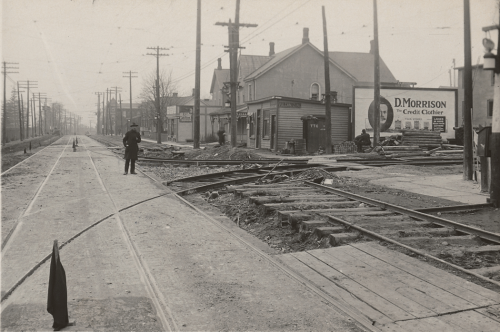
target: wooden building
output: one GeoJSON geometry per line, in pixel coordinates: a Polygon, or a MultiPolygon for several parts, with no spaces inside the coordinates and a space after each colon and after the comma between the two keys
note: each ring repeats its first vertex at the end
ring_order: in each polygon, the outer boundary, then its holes
{"type": "MultiPolygon", "coordinates": [[[[316,152],[320,146],[324,146],[324,137],[321,141],[321,132],[325,130],[325,105],[319,101],[280,96],[273,96],[259,100],[247,102],[248,108],[247,122],[248,120],[247,147],[269,149],[273,151],[277,151],[284,148],[287,142],[305,139],[307,152],[316,152]]],[[[331,108],[332,120],[332,145],[348,140],[351,135],[350,130],[350,104],[340,103],[333,103],[331,108]]]]}

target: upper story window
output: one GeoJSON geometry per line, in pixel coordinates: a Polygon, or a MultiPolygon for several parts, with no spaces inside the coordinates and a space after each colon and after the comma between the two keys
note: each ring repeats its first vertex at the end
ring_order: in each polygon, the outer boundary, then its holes
{"type": "Polygon", "coordinates": [[[491,86],[494,86],[495,84],[495,72],[493,71],[491,71],[491,86]]]}
{"type": "Polygon", "coordinates": [[[488,117],[492,117],[493,113],[493,101],[494,100],[491,99],[487,100],[487,115],[488,117]]]}
{"type": "Polygon", "coordinates": [[[313,100],[319,100],[320,90],[319,84],[317,83],[313,83],[310,88],[310,99],[313,100]]]}
{"type": "Polygon", "coordinates": [[[249,101],[253,100],[252,95],[253,97],[252,90],[252,84],[248,84],[248,95],[249,101]]]}

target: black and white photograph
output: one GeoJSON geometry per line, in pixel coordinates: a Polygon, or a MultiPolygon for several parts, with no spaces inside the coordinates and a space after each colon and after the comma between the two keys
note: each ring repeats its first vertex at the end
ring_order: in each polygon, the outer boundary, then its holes
{"type": "Polygon", "coordinates": [[[3,93],[0,123],[1,149],[1,186],[0,331],[182,331],[493,332],[500,331],[500,29],[500,0],[1,0],[1,36],[3,93]]]}

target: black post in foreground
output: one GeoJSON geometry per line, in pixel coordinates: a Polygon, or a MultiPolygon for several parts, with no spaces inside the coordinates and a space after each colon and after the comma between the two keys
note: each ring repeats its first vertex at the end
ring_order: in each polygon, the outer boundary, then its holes
{"type": "Polygon", "coordinates": [[[326,154],[332,153],[331,136],[331,103],[330,86],[329,63],[328,41],[327,32],[327,27],[326,22],[325,7],[322,5],[323,28],[324,40],[324,60],[325,82],[325,131],[326,137],[325,148],[326,154]]]}
{"type": "Polygon", "coordinates": [[[67,305],[67,288],[65,271],[61,263],[59,254],[58,241],[54,240],[53,249],[51,260],[49,283],[48,290],[47,311],[53,316],[54,322],[52,326],[56,332],[69,325],[69,321],[67,305]]]}

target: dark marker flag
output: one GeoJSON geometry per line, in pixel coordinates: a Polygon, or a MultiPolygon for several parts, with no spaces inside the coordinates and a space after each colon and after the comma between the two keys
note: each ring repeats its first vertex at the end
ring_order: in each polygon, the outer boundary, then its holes
{"type": "Polygon", "coordinates": [[[60,260],[57,239],[54,242],[50,268],[50,273],[48,291],[47,311],[53,316],[54,322],[52,327],[57,331],[69,325],[69,321],[67,303],[67,288],[65,271],[60,260]]]}

